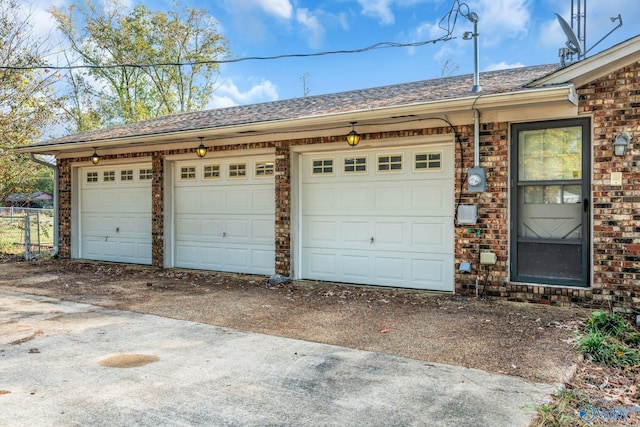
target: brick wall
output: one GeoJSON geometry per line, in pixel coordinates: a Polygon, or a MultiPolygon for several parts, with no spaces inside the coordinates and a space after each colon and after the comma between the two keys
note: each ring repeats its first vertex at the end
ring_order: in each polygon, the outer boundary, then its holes
{"type": "MultiPolygon", "coordinates": [[[[477,204],[479,217],[477,226],[455,226],[455,292],[461,294],[475,294],[478,280],[480,293],[512,300],[557,304],[573,303],[611,306],[627,309],[640,306],[640,147],[637,139],[640,135],[640,63],[579,89],[580,113],[593,116],[593,209],[594,273],[592,289],[583,289],[510,283],[508,270],[509,252],[509,123],[485,123],[481,124],[480,143],[481,164],[488,170],[486,193],[466,193],[466,170],[473,165],[473,125],[456,127],[455,186],[456,204],[477,204]],[[627,156],[620,158],[612,156],[612,144],[618,132],[627,131],[632,137],[627,156]],[[497,264],[486,270],[479,266],[479,254],[486,251],[497,253],[497,264]],[[611,186],[609,179],[612,171],[623,172],[623,186],[611,186]],[[475,269],[470,275],[457,272],[458,264],[463,261],[470,261],[475,269]]],[[[292,270],[290,146],[341,142],[344,137],[334,136],[212,147],[209,151],[228,151],[261,148],[275,148],[276,213],[275,238],[276,251],[275,272],[289,276],[292,270]]],[[[154,170],[152,188],[152,264],[159,267],[164,266],[164,156],[192,152],[191,148],[150,153],[139,153],[103,157],[103,161],[144,156],[151,157],[154,170]]],[[[60,256],[67,258],[71,256],[71,165],[89,158],[60,159],[60,256]]],[[[430,127],[364,134],[361,139],[379,140],[451,133],[451,127],[440,124],[430,127]]]]}
{"type": "Polygon", "coordinates": [[[640,146],[638,142],[640,135],[640,62],[596,81],[578,90],[580,98],[580,112],[592,115],[594,132],[593,139],[593,154],[594,160],[592,185],[593,193],[593,231],[594,253],[593,304],[619,308],[640,307],[640,146]],[[612,145],[620,132],[627,132],[632,137],[625,157],[614,157],[612,145]],[[611,172],[622,172],[622,186],[611,186],[611,172]]]}

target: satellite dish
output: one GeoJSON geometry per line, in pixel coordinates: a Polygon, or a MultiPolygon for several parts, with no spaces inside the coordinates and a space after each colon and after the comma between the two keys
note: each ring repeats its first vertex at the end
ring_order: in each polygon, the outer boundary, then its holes
{"type": "Polygon", "coordinates": [[[567,47],[574,53],[578,54],[578,56],[582,56],[582,49],[580,43],[573,30],[570,26],[559,14],[555,13],[559,23],[568,40],[566,43],[567,47]]]}

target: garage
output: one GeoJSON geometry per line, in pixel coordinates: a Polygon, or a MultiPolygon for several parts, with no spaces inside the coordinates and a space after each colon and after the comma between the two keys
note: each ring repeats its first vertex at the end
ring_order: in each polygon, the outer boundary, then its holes
{"type": "Polygon", "coordinates": [[[275,265],[275,184],[274,153],[230,158],[210,158],[194,160],[182,160],[173,162],[173,264],[178,267],[217,271],[270,275],[274,273],[275,265]]]}
{"type": "Polygon", "coordinates": [[[453,291],[454,259],[454,153],[453,144],[422,146],[382,149],[351,149],[339,152],[302,153],[300,158],[301,182],[301,248],[300,261],[302,278],[350,283],[448,291],[453,291]]]}
{"type": "Polygon", "coordinates": [[[79,258],[104,261],[138,264],[151,264],[151,192],[152,172],[150,163],[106,166],[94,166],[80,168],[79,175],[80,184],[79,215],[79,249],[76,254],[79,258]]]}

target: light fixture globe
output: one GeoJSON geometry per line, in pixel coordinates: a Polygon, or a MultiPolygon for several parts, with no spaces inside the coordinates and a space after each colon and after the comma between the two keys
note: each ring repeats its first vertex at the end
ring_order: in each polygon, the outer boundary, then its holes
{"type": "Polygon", "coordinates": [[[207,152],[207,147],[204,146],[202,142],[203,138],[204,137],[199,137],[200,141],[200,145],[196,148],[196,152],[197,156],[201,158],[206,156],[207,152]]]}
{"type": "Polygon", "coordinates": [[[630,138],[629,134],[625,132],[620,133],[613,144],[614,154],[616,156],[625,156],[626,154],[628,143],[629,145],[630,138]]]}
{"type": "Polygon", "coordinates": [[[92,163],[95,165],[97,165],[98,164],[100,160],[100,156],[97,153],[96,149],[94,147],[94,151],[90,158],[92,163]]]}
{"type": "Polygon", "coordinates": [[[353,147],[357,146],[360,140],[360,135],[355,131],[354,126],[357,122],[349,122],[352,126],[352,130],[347,134],[346,139],[349,146],[353,147]]]}

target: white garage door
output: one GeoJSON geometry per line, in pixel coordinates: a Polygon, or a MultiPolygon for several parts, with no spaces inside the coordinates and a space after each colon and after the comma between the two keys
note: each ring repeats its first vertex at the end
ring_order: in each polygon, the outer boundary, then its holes
{"type": "Polygon", "coordinates": [[[303,278],[364,284],[449,291],[453,291],[454,263],[454,235],[453,216],[454,192],[453,145],[435,147],[369,151],[357,149],[335,154],[303,154],[302,159],[302,238],[301,273],[303,278]]]}
{"type": "Polygon", "coordinates": [[[274,156],[270,155],[265,157],[246,157],[231,159],[211,159],[180,161],[174,163],[174,248],[175,266],[179,267],[241,273],[264,274],[273,274],[275,266],[275,203],[274,156]]]}
{"type": "Polygon", "coordinates": [[[81,189],[79,206],[80,258],[107,261],[140,264],[151,264],[151,191],[152,173],[150,164],[136,164],[134,165],[99,166],[84,167],[80,171],[81,189]]]}

